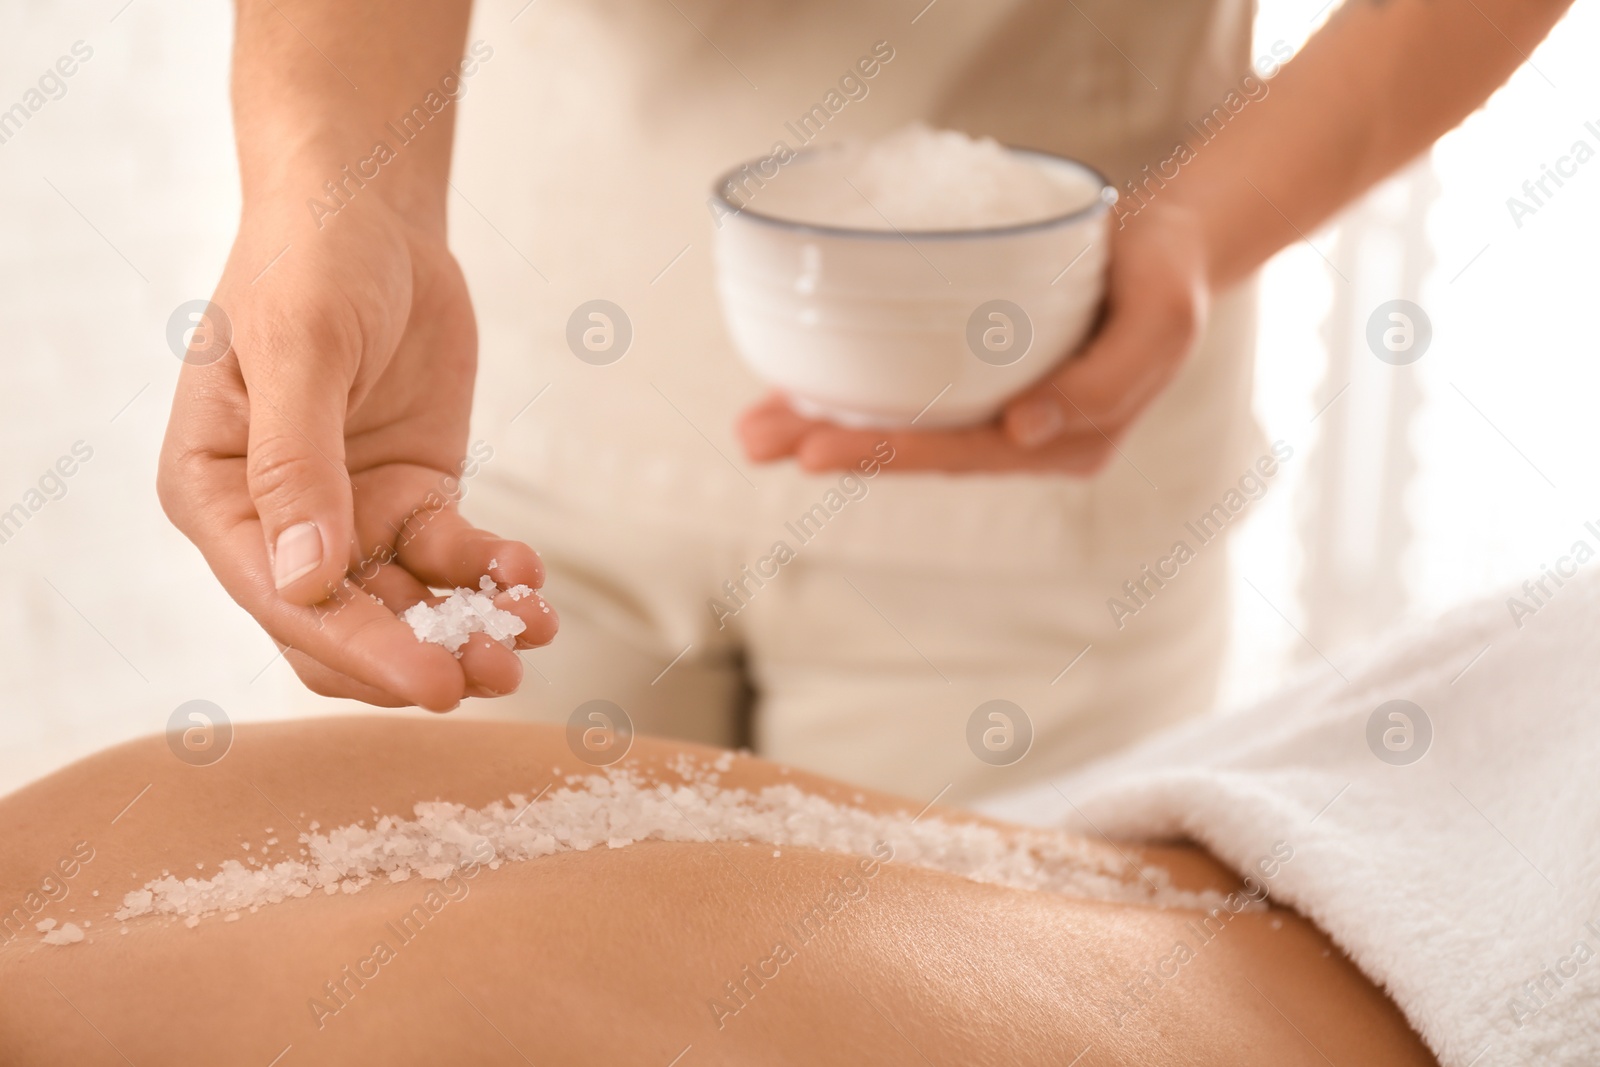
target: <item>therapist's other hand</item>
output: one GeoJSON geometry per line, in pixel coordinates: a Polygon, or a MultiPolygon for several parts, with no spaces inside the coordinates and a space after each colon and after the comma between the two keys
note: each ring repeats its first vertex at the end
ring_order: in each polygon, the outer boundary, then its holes
{"type": "MultiPolygon", "coordinates": [[[[439,645],[421,643],[396,614],[429,596],[430,587],[477,586],[492,559],[501,585],[542,585],[543,568],[532,548],[473,528],[455,509],[466,478],[493,453],[483,445],[466,448],[476,355],[475,322],[464,280],[439,228],[420,227],[369,194],[313,226],[301,195],[247,210],[213,301],[231,326],[231,348],[212,363],[192,345],[180,378],[160,462],[158,492],[169,518],[198,546],[223,586],[273,637],[300,678],[315,692],[389,706],[414,704],[445,711],[467,696],[501,695],[517,688],[523,671],[517,655],[479,633],[457,659],[439,645]]],[[[538,596],[514,602],[502,594],[498,603],[528,623],[518,648],[550,641],[557,623],[538,596]]]]}
{"type": "Polygon", "coordinates": [[[1078,354],[1066,360],[1043,380],[1009,402],[996,422],[949,430],[854,430],[798,415],[781,395],[773,395],[742,414],[737,429],[747,456],[756,462],[793,457],[808,472],[852,468],[885,439],[895,450],[894,471],[1096,473],[1115,455],[1115,445],[1173,377],[1196,345],[1210,301],[1202,230],[1190,208],[1156,201],[1146,207],[1113,235],[1103,325],[1078,354]]]}

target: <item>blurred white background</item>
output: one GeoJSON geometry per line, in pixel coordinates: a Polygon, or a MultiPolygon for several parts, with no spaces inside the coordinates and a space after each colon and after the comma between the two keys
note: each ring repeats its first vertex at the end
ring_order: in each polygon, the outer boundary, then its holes
{"type": "MultiPolygon", "coordinates": [[[[1600,120],[1600,72],[1591,58],[1600,18],[1596,5],[1580,3],[1524,71],[1425,160],[1338,223],[1279,256],[1265,274],[1256,407],[1270,437],[1292,442],[1297,453],[1232,547],[1238,568],[1228,698],[1242,701],[1299,668],[1330,669],[1357,634],[1535,576],[1600,516],[1600,477],[1589,460],[1595,436],[1594,234],[1600,233],[1600,160],[1585,168],[1519,229],[1504,202],[1581,137],[1600,147],[1583,123],[1600,120]],[[1432,346],[1417,364],[1395,368],[1372,357],[1363,337],[1370,310],[1394,296],[1415,299],[1432,319],[1432,346]]],[[[94,50],[65,87],[0,146],[0,201],[6,205],[7,238],[0,250],[0,326],[7,341],[0,399],[0,513],[21,500],[77,441],[94,452],[51,501],[0,542],[0,793],[114,741],[163,729],[173,707],[194,697],[214,701],[236,719],[285,717],[345,706],[305,694],[263,633],[220,591],[196,552],[162,517],[153,492],[156,457],[179,364],[163,340],[168,317],[180,302],[208,295],[226,254],[239,207],[226,92],[231,17],[225,5],[114,0],[86,6],[36,2],[0,10],[0,111],[17,101],[78,40],[94,50]]],[[[457,137],[489,138],[499,122],[528,121],[488,68],[472,90],[457,137]]],[[[1263,0],[1258,51],[1280,38],[1297,47],[1325,15],[1323,0],[1263,0]]],[[[522,0],[481,0],[474,34],[491,40],[522,0]]],[[[498,267],[476,244],[461,247],[469,279],[498,267]]]]}

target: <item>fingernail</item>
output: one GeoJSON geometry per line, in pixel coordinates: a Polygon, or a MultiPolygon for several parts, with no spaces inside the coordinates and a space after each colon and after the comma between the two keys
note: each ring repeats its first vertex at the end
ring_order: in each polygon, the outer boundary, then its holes
{"type": "Polygon", "coordinates": [[[287,528],[279,534],[274,548],[273,571],[276,588],[281,589],[316,569],[323,560],[323,543],[318,528],[314,522],[302,522],[287,528]]]}
{"type": "Polygon", "coordinates": [[[1065,416],[1059,405],[1048,399],[1042,398],[1017,406],[1010,415],[1007,423],[1013,438],[1022,448],[1034,448],[1044,444],[1059,435],[1066,425],[1065,416]]]}

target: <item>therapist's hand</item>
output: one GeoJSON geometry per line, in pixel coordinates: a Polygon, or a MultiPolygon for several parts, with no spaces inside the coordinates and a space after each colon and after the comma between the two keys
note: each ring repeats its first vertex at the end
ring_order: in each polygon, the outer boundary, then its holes
{"type": "MultiPolygon", "coordinates": [[[[300,191],[248,209],[213,301],[231,323],[231,349],[208,364],[193,346],[182,370],[160,463],[159,494],[169,517],[198,546],[225,589],[275,638],[296,672],[313,691],[385,705],[450,709],[465,696],[502,694],[516,689],[523,672],[515,653],[477,634],[458,660],[438,645],[420,643],[396,614],[429,595],[429,587],[476,586],[494,559],[500,584],[542,585],[541,561],[529,547],[473,528],[454,507],[485,449],[466,447],[476,353],[475,323],[464,280],[444,241],[443,227],[418,224],[367,193],[315,228],[300,191]]],[[[537,596],[513,602],[502,593],[498,604],[528,622],[518,647],[546,643],[557,625],[537,596]]]]}
{"type": "Polygon", "coordinates": [[[737,430],[748,457],[757,462],[793,457],[808,471],[853,468],[884,439],[894,448],[893,471],[1003,472],[1024,471],[1092,475],[1116,455],[1115,445],[1172,378],[1195,346],[1206,316],[1209,296],[1202,230],[1194,213],[1184,205],[1153,201],[1112,235],[1104,321],[1081,352],[1066,359],[1042,381],[1009,402],[996,422],[953,430],[861,431],[799,416],[781,395],[772,396],[741,415],[737,430]]]}

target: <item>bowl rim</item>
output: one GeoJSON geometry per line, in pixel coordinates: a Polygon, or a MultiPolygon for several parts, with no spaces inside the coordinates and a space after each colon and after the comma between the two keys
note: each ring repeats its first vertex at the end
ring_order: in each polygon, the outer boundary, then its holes
{"type": "MultiPolygon", "coordinates": [[[[1078,169],[1096,180],[1100,186],[1098,195],[1082,207],[1066,213],[1028,222],[970,229],[898,229],[880,230],[802,222],[764,213],[753,208],[735,203],[727,196],[733,177],[743,170],[770,159],[770,155],[743,161],[723,172],[712,185],[712,194],[736,217],[747,216],[757,222],[794,232],[867,239],[902,240],[912,238],[942,240],[980,239],[1028,233],[1077,222],[1109,211],[1118,198],[1117,190],[1099,169],[1079,159],[1042,149],[1001,143],[1010,152],[1039,158],[1078,169]]],[[[839,149],[839,142],[825,146],[803,148],[794,152],[796,158],[839,149]]]]}

